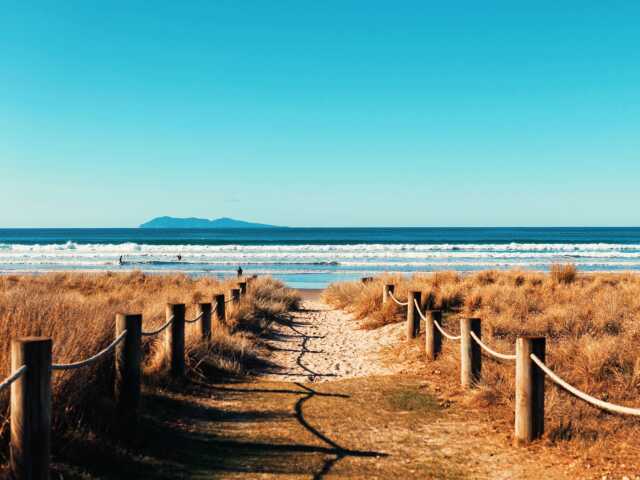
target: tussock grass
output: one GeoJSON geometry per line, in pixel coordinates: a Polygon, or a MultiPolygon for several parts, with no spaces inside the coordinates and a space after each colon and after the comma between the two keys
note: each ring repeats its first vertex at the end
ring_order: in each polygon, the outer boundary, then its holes
{"type": "MultiPolygon", "coordinates": [[[[165,323],[165,303],[183,303],[187,304],[186,319],[196,317],[195,303],[212,301],[213,295],[227,292],[238,283],[235,279],[222,282],[212,278],[193,279],[185,275],[145,275],[139,271],[127,274],[103,273],[99,274],[57,273],[34,276],[0,276],[0,328],[3,333],[0,345],[0,378],[8,377],[10,365],[10,338],[32,335],[53,337],[53,362],[64,363],[85,359],[105,347],[113,340],[116,313],[143,313],[143,330],[152,330],[165,323]]],[[[267,277],[255,280],[238,307],[227,304],[229,319],[223,326],[214,321],[213,343],[209,346],[203,345],[197,332],[197,324],[187,324],[186,350],[191,371],[197,373],[206,364],[222,375],[243,373],[256,359],[256,334],[273,318],[297,307],[299,298],[279,282],[267,277]]],[[[80,427],[100,430],[108,427],[111,417],[110,406],[113,384],[113,356],[109,355],[91,367],[53,374],[53,426],[55,438],[61,438],[65,433],[80,427]]],[[[143,369],[147,382],[162,382],[165,378],[162,335],[143,339],[146,354],[143,369]]],[[[0,442],[5,452],[8,439],[8,391],[0,394],[0,413],[5,420],[0,425],[0,442]]]]}
{"type": "MultiPolygon", "coordinates": [[[[640,276],[633,274],[579,274],[573,265],[555,265],[549,274],[520,271],[486,271],[462,276],[454,272],[417,275],[406,277],[383,275],[364,287],[356,282],[333,284],[325,291],[324,298],[331,305],[347,310],[360,319],[365,319],[364,328],[375,328],[388,323],[404,321],[406,308],[392,302],[382,305],[382,283],[396,283],[396,298],[406,299],[408,290],[422,290],[423,307],[444,310],[445,327],[456,334],[459,330],[458,318],[472,316],[482,318],[483,340],[496,350],[506,353],[514,353],[516,337],[520,335],[541,335],[547,337],[547,364],[571,384],[599,398],[623,405],[640,406],[640,357],[637,352],[640,341],[640,276]]],[[[571,439],[592,442],[617,433],[623,438],[632,438],[640,433],[640,419],[607,414],[584,403],[547,384],[546,409],[546,431],[549,440],[571,439]]],[[[490,408],[512,422],[514,405],[514,368],[512,364],[497,363],[485,357],[483,361],[483,378],[480,387],[469,394],[476,405],[490,408]]],[[[445,340],[444,350],[435,367],[448,377],[457,378],[459,358],[458,347],[445,340]]]]}

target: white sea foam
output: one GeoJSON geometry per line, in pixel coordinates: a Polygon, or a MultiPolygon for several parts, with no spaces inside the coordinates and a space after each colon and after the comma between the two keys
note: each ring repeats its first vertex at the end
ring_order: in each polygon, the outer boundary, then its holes
{"type": "Polygon", "coordinates": [[[283,272],[293,268],[297,274],[307,270],[317,273],[327,270],[333,273],[348,271],[364,272],[368,269],[375,271],[410,271],[449,268],[462,269],[522,267],[539,269],[558,262],[571,262],[586,269],[640,269],[640,244],[598,243],[581,244],[575,243],[439,244],[370,244],[238,245],[164,245],[128,243],[116,244],[87,244],[68,242],[61,244],[0,244],[0,270],[32,270],[79,269],[88,268],[94,270],[117,268],[122,255],[126,266],[147,270],[222,271],[226,272],[239,264],[248,265],[265,272],[283,272]]]}

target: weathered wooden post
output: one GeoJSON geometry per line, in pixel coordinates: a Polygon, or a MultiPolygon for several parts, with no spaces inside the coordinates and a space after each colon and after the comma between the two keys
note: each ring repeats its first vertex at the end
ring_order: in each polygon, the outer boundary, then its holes
{"type": "Polygon", "coordinates": [[[226,320],[225,303],[225,294],[217,294],[214,296],[215,306],[216,304],[215,310],[218,326],[224,325],[226,320]]]}
{"type": "Polygon", "coordinates": [[[200,331],[202,340],[208,343],[211,339],[212,309],[212,303],[199,303],[196,308],[196,318],[201,316],[199,323],[200,331]]]}
{"type": "Polygon", "coordinates": [[[421,304],[421,291],[408,291],[407,318],[407,339],[411,339],[416,337],[418,335],[420,327],[420,319],[418,311],[418,308],[415,303],[421,304]]]}
{"type": "Polygon", "coordinates": [[[51,374],[52,342],[51,338],[33,337],[18,338],[11,342],[11,370],[15,371],[25,364],[26,370],[18,380],[11,386],[10,403],[10,467],[13,477],[19,480],[34,479],[49,479],[51,420],[51,374]]]}
{"type": "Polygon", "coordinates": [[[185,304],[167,304],[166,311],[166,315],[167,321],[173,316],[172,324],[166,329],[164,338],[166,351],[170,362],[170,371],[172,376],[177,377],[184,376],[185,370],[185,304]]]}
{"type": "Polygon", "coordinates": [[[435,327],[434,322],[437,321],[440,325],[442,322],[442,312],[438,310],[432,310],[427,312],[428,321],[425,322],[425,348],[426,358],[429,362],[435,360],[441,351],[442,340],[442,336],[439,330],[435,327]]]}
{"type": "Polygon", "coordinates": [[[395,285],[393,284],[383,284],[382,301],[383,305],[387,303],[388,300],[390,300],[389,295],[394,293],[395,289],[395,285]]]}
{"type": "Polygon", "coordinates": [[[482,359],[480,347],[470,335],[472,331],[481,339],[481,320],[478,318],[461,318],[460,321],[460,361],[461,385],[465,388],[471,388],[480,380],[481,372],[481,363],[482,359]]]}
{"type": "Polygon", "coordinates": [[[245,281],[241,281],[243,282],[238,282],[238,288],[240,291],[241,296],[243,296],[246,294],[247,290],[247,282],[245,281]]]}
{"type": "Polygon", "coordinates": [[[533,362],[530,357],[534,353],[541,361],[545,362],[545,337],[518,337],[516,341],[516,358],[515,379],[516,383],[515,400],[515,433],[514,444],[519,446],[527,444],[543,435],[544,431],[544,374],[533,362]]]}
{"type": "Polygon", "coordinates": [[[239,288],[234,288],[230,290],[230,294],[232,301],[232,305],[236,305],[240,302],[241,292],[239,288]]]}
{"type": "Polygon", "coordinates": [[[125,339],[116,346],[115,355],[115,379],[114,392],[118,424],[118,432],[122,435],[128,435],[136,431],[138,420],[138,411],[140,400],[141,378],[140,368],[142,357],[141,345],[142,315],[136,314],[117,314],[115,333],[117,338],[126,330],[125,339]]]}

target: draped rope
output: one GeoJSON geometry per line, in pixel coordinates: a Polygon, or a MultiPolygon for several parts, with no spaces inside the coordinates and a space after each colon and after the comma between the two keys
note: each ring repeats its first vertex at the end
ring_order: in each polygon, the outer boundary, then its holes
{"type": "Polygon", "coordinates": [[[152,336],[156,335],[160,333],[164,330],[173,322],[174,318],[173,314],[166,323],[156,330],[148,332],[142,332],[142,336],[152,336]]]}
{"type": "Polygon", "coordinates": [[[492,356],[499,359],[504,360],[515,360],[517,355],[504,354],[496,351],[492,349],[482,342],[480,338],[471,330],[470,335],[476,342],[480,347],[492,356]]]}
{"type": "Polygon", "coordinates": [[[391,291],[388,292],[388,293],[391,299],[399,305],[402,306],[406,306],[408,305],[408,301],[406,302],[402,302],[397,299],[391,291]]]}
{"type": "Polygon", "coordinates": [[[637,416],[640,416],[640,408],[635,408],[618,405],[598,399],[585,393],[570,385],[551,370],[534,354],[530,354],[530,358],[550,379],[573,395],[594,406],[610,412],[615,413],[637,416]]]}
{"type": "Polygon", "coordinates": [[[435,325],[442,334],[443,335],[450,340],[451,340],[455,341],[460,339],[461,337],[460,335],[456,336],[450,334],[445,331],[440,325],[437,321],[433,320],[434,325],[435,325]]]}
{"type": "Polygon", "coordinates": [[[191,320],[186,320],[185,318],[185,323],[194,323],[201,319],[204,315],[204,312],[201,312],[197,317],[191,320]]]}
{"type": "Polygon", "coordinates": [[[111,351],[125,338],[127,332],[125,329],[115,340],[104,349],[91,357],[85,360],[80,361],[72,363],[64,364],[52,364],[51,367],[52,370],[65,370],[76,369],[84,367],[89,365],[95,362],[104,356],[111,351]]]}
{"type": "Polygon", "coordinates": [[[419,315],[422,319],[422,320],[426,322],[428,321],[426,317],[424,316],[422,312],[419,304],[416,298],[414,298],[414,304],[417,310],[419,315]]]}
{"type": "Polygon", "coordinates": [[[27,365],[22,365],[3,381],[0,384],[0,392],[9,387],[13,383],[17,380],[25,373],[27,369],[27,365]]]}

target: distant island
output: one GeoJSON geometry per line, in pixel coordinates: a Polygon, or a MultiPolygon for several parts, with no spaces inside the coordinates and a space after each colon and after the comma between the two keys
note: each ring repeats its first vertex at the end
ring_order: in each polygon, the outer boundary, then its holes
{"type": "Polygon", "coordinates": [[[278,226],[242,221],[224,217],[212,220],[192,217],[190,218],[180,218],[164,216],[162,217],[157,217],[140,225],[139,228],[171,228],[175,229],[179,228],[192,229],[233,228],[287,228],[278,226]]]}

